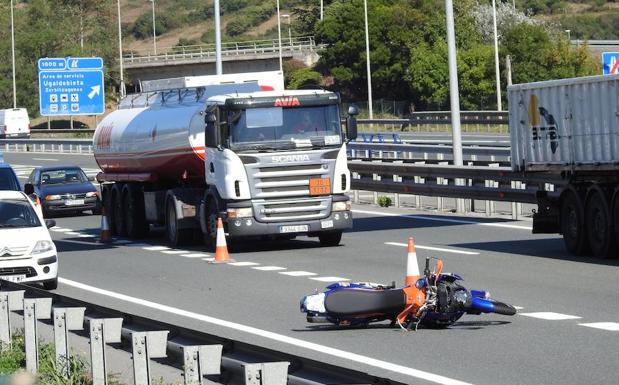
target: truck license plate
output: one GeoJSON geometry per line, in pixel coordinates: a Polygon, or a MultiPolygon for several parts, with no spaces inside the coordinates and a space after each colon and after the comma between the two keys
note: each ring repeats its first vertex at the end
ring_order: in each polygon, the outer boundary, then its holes
{"type": "Polygon", "coordinates": [[[82,199],[80,200],[66,200],[65,203],[66,206],[71,206],[84,205],[84,200],[82,199]]]}
{"type": "Polygon", "coordinates": [[[290,233],[305,232],[309,231],[309,229],[308,225],[291,225],[287,226],[280,226],[280,233],[290,233]]]}
{"type": "Polygon", "coordinates": [[[0,278],[9,282],[19,283],[24,281],[26,277],[25,275],[10,275],[6,276],[0,276],[0,278]]]}

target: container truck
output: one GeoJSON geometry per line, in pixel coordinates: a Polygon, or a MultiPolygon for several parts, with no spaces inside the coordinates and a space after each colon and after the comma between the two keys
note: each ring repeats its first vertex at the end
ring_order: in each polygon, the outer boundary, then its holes
{"type": "Polygon", "coordinates": [[[322,245],[338,245],[343,231],[352,226],[351,204],[348,195],[351,179],[347,166],[346,141],[356,138],[356,108],[349,109],[344,133],[340,113],[340,99],[337,94],[322,90],[284,91],[282,72],[274,72],[187,77],[143,82],[141,92],[122,99],[117,110],[105,117],[97,127],[93,140],[95,158],[102,171],[96,178],[102,183],[102,200],[112,233],[141,239],[153,225],[165,226],[166,241],[173,247],[199,239],[214,244],[217,219],[222,218],[226,232],[232,240],[249,236],[263,236],[289,239],[301,234],[318,237],[322,245]]]}
{"type": "Polygon", "coordinates": [[[509,111],[509,124],[511,139],[511,162],[513,170],[532,176],[547,175],[549,180],[562,180],[561,187],[555,192],[538,191],[537,196],[538,209],[533,215],[533,233],[562,233],[567,250],[578,255],[589,253],[601,257],[616,255],[619,236],[619,76],[595,76],[515,85],[508,87],[509,111]]]}

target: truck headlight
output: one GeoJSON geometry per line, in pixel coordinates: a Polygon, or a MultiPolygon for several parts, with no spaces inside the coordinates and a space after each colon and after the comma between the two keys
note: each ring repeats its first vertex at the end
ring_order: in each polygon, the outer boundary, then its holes
{"type": "Polygon", "coordinates": [[[352,207],[350,201],[344,201],[342,202],[334,202],[332,205],[332,211],[350,211],[352,207]]]}
{"type": "Polygon", "coordinates": [[[46,201],[59,200],[61,199],[61,196],[59,195],[47,195],[45,198],[46,201]]]}
{"type": "Polygon", "coordinates": [[[227,211],[228,218],[232,219],[239,218],[244,218],[253,217],[253,211],[251,207],[247,208],[228,208],[227,211]]]}
{"type": "Polygon", "coordinates": [[[35,245],[31,253],[32,254],[38,254],[50,251],[52,251],[54,247],[52,242],[47,240],[39,240],[35,245]]]}
{"type": "Polygon", "coordinates": [[[87,193],[86,193],[85,197],[89,198],[98,197],[98,193],[96,192],[89,192],[87,193]]]}

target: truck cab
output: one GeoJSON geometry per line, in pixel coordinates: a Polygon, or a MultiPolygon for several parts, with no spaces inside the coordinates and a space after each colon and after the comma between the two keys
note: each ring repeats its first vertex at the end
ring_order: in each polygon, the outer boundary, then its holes
{"type": "Polygon", "coordinates": [[[347,167],[346,140],[356,137],[356,123],[349,117],[346,134],[342,129],[340,114],[340,100],[337,94],[322,90],[263,92],[221,95],[209,98],[206,104],[205,117],[205,178],[208,188],[204,201],[202,224],[206,233],[214,237],[217,217],[224,217],[230,237],[257,235],[292,237],[298,234],[317,235],[323,245],[335,245],[340,242],[342,231],[352,227],[351,203],[346,193],[350,188],[351,177],[347,167]]]}

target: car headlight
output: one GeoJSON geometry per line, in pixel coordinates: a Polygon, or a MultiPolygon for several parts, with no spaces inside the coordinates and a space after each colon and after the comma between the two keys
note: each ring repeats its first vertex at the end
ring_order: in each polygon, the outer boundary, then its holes
{"type": "Polygon", "coordinates": [[[46,201],[59,200],[61,199],[61,196],[59,195],[47,195],[45,198],[46,201]]]}
{"type": "Polygon", "coordinates": [[[251,207],[247,208],[229,208],[227,211],[228,218],[234,219],[235,218],[243,218],[252,217],[253,215],[253,211],[251,207]]]}
{"type": "Polygon", "coordinates": [[[341,202],[334,202],[332,206],[332,211],[350,211],[352,207],[351,206],[351,202],[349,201],[343,201],[341,202]]]}
{"type": "Polygon", "coordinates": [[[96,192],[90,192],[86,193],[85,197],[90,198],[94,197],[98,197],[98,193],[96,192]]]}
{"type": "Polygon", "coordinates": [[[34,254],[38,254],[46,252],[51,251],[53,250],[54,246],[52,242],[47,240],[39,240],[35,245],[31,253],[34,254]]]}

